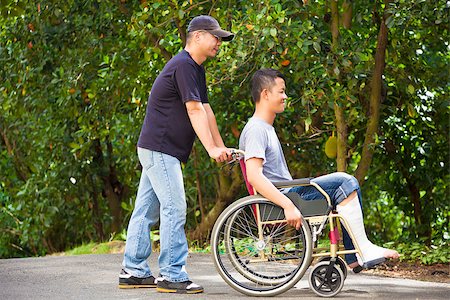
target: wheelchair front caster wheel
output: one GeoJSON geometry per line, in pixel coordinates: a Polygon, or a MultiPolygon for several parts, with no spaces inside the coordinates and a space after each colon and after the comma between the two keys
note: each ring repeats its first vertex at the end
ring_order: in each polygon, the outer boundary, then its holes
{"type": "Polygon", "coordinates": [[[309,275],[309,283],[312,290],[318,295],[322,297],[332,297],[339,293],[343,287],[345,278],[343,273],[340,267],[334,264],[329,272],[327,272],[330,264],[330,262],[326,261],[322,261],[315,265],[309,275]]]}
{"type": "MultiPolygon", "coordinates": [[[[336,262],[336,263],[340,268],[341,269],[344,276],[344,279],[348,278],[347,277],[348,272],[347,271],[347,267],[345,262],[341,257],[337,257],[336,262]]],[[[332,260],[331,259],[331,257],[325,257],[321,259],[320,258],[319,262],[328,261],[332,260]]]]}

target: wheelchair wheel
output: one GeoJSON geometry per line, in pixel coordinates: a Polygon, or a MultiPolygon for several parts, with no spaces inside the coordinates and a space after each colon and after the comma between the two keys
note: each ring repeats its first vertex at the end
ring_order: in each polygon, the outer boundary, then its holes
{"type": "Polygon", "coordinates": [[[343,273],[340,268],[334,264],[332,268],[331,272],[328,277],[327,274],[328,268],[330,263],[327,261],[323,261],[316,264],[309,275],[309,283],[312,290],[318,295],[322,297],[332,297],[340,292],[344,284],[344,277],[343,273]]]}
{"type": "Polygon", "coordinates": [[[272,296],[287,291],[299,281],[306,271],[311,261],[312,249],[312,240],[308,224],[303,220],[303,225],[299,231],[292,227],[287,225],[284,219],[284,210],[265,199],[259,196],[250,196],[241,199],[229,206],[219,217],[214,226],[211,237],[211,248],[216,268],[223,279],[232,287],[242,293],[252,296],[272,296]]]}
{"type": "MultiPolygon", "coordinates": [[[[336,260],[336,263],[340,268],[344,276],[344,279],[346,279],[348,273],[347,270],[347,266],[345,262],[342,258],[338,256],[336,260]]],[[[324,257],[320,259],[319,262],[328,261],[332,260],[331,259],[331,257],[324,257]]]]}
{"type": "MultiPolygon", "coordinates": [[[[237,237],[237,232],[235,227],[244,224],[246,227],[249,219],[255,222],[252,226],[254,233],[257,233],[258,229],[256,222],[256,218],[254,209],[251,211],[247,210],[239,210],[233,214],[227,222],[224,242],[227,251],[228,257],[232,264],[241,275],[254,282],[263,285],[274,285],[282,283],[292,274],[297,270],[294,268],[279,269],[277,272],[267,273],[267,269],[261,272],[250,264],[248,258],[242,250],[241,239],[237,237]]],[[[261,225],[264,237],[256,242],[254,250],[260,252],[256,256],[267,256],[267,260],[290,260],[296,255],[301,255],[301,250],[302,236],[290,227],[290,232],[283,231],[286,226],[285,221],[278,224],[261,225]],[[291,237],[293,240],[294,244],[290,244],[290,249],[283,249],[283,253],[279,251],[280,237],[277,237],[278,234],[291,237]],[[266,241],[270,241],[270,245],[266,245],[266,241]],[[261,247],[265,248],[263,251],[261,247]]],[[[267,209],[267,205],[264,203],[264,209],[267,209]]],[[[279,209],[276,214],[280,213],[279,209]]]]}

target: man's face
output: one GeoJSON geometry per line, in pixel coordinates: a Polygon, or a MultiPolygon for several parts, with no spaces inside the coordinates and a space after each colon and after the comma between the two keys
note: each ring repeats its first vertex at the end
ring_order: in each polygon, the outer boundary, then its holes
{"type": "Polygon", "coordinates": [[[217,54],[222,41],[220,37],[215,36],[212,34],[206,31],[200,31],[199,34],[199,46],[204,55],[208,57],[215,57],[217,54]]]}
{"type": "Polygon", "coordinates": [[[271,111],[272,112],[276,113],[280,113],[284,111],[286,103],[286,100],[288,97],[285,92],[286,87],[285,86],[285,82],[281,77],[280,79],[279,77],[275,79],[275,85],[272,86],[269,90],[265,90],[266,96],[265,94],[266,98],[265,100],[267,101],[268,107],[271,111]]]}

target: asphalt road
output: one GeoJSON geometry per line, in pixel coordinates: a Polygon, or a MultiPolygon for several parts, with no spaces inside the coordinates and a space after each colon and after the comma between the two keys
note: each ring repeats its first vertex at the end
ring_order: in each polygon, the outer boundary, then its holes
{"type": "MultiPolygon", "coordinates": [[[[188,260],[187,269],[193,281],[202,285],[206,289],[203,294],[191,295],[165,294],[159,293],[152,289],[119,289],[117,285],[122,257],[121,253],[108,255],[91,255],[13,259],[6,259],[0,260],[0,299],[131,299],[219,299],[223,300],[232,299],[256,299],[239,293],[228,286],[217,273],[212,262],[211,256],[206,254],[191,254],[188,260]]],[[[361,298],[397,300],[404,299],[450,299],[450,284],[425,282],[403,279],[398,279],[360,274],[349,273],[343,289],[335,298],[340,299],[357,299],[361,298]]],[[[304,278],[293,288],[287,292],[270,299],[319,299],[309,288],[306,273],[304,278]]],[[[157,255],[151,255],[150,264],[157,273],[157,255]]]]}

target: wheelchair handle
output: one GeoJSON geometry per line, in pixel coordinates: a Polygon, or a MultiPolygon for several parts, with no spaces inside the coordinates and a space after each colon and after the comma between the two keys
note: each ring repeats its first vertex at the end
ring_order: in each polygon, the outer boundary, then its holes
{"type": "Polygon", "coordinates": [[[230,149],[232,157],[234,158],[232,159],[239,159],[244,157],[245,156],[245,152],[243,150],[237,149],[230,149]]]}

